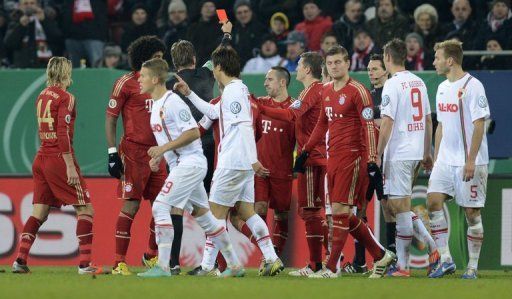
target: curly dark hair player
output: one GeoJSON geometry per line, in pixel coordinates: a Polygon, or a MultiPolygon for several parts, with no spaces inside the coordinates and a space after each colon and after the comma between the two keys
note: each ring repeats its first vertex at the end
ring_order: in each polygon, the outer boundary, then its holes
{"type": "MultiPolygon", "coordinates": [[[[137,80],[143,63],[153,58],[162,58],[165,51],[165,45],[155,36],[143,36],[134,41],[128,48],[128,55],[132,71],[120,77],[115,83],[107,106],[105,126],[108,149],[108,169],[111,176],[119,179],[118,186],[118,198],[124,202],[118,217],[116,225],[116,252],[115,263],[111,274],[126,275],[131,274],[125,262],[125,258],[131,238],[130,230],[134,218],[140,206],[140,200],[145,199],[151,202],[155,199],[164,183],[167,176],[165,163],[161,163],[158,171],[153,172],[149,166],[150,157],[146,154],[149,148],[157,144],[150,125],[150,114],[153,101],[149,94],[141,93],[137,80]],[[124,135],[117,148],[116,144],[116,135],[117,119],[122,114],[124,135]]],[[[153,219],[150,225],[150,235],[148,249],[142,258],[145,265],[151,267],[156,263],[158,246],[155,241],[154,225],[153,219]]]]}

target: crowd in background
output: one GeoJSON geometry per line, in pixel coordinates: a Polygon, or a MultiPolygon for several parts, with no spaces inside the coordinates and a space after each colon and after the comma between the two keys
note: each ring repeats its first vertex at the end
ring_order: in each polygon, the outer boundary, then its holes
{"type": "MultiPolygon", "coordinates": [[[[427,1],[409,0],[246,0],[35,0],[0,0],[0,59],[3,67],[18,68],[44,68],[50,56],[63,55],[70,57],[74,67],[96,67],[129,69],[126,60],[126,51],[131,42],[143,35],[158,35],[169,49],[174,42],[183,39],[191,41],[196,48],[197,66],[205,63],[218,44],[222,35],[215,9],[226,9],[229,18],[233,23],[233,45],[239,53],[244,73],[264,73],[273,66],[280,65],[291,71],[295,71],[300,54],[306,51],[318,51],[322,53],[335,44],[343,45],[351,53],[351,71],[365,70],[371,53],[381,53],[383,45],[395,36],[406,41],[408,53],[406,67],[410,70],[432,70],[434,44],[445,39],[457,39],[462,41],[464,50],[486,50],[496,52],[512,49],[512,13],[510,0],[433,0],[427,1]]],[[[512,57],[496,55],[465,56],[465,67],[469,69],[512,69],[512,57]]],[[[170,60],[170,55],[166,54],[166,59],[170,60]]]]}

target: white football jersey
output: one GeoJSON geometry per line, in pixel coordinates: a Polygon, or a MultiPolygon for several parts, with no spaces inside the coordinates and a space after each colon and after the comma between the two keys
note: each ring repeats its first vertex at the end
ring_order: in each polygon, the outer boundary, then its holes
{"type": "MultiPolygon", "coordinates": [[[[163,145],[171,141],[176,139],[186,131],[198,127],[196,122],[192,116],[189,108],[180,97],[171,91],[167,91],[162,98],[154,101],[152,107],[151,116],[150,120],[153,133],[159,146],[163,145]]],[[[203,153],[202,145],[200,139],[196,139],[191,143],[183,147],[164,153],[164,156],[170,168],[177,165],[194,166],[202,168],[207,168],[207,164],[206,159],[203,153]]]]}
{"type": "Polygon", "coordinates": [[[426,131],[426,116],[431,114],[430,105],[426,86],[422,79],[408,71],[402,71],[396,73],[389,79],[385,82],[382,93],[381,115],[386,115],[394,120],[392,132],[384,153],[384,161],[397,161],[422,160],[424,152],[424,143],[426,131]]]}
{"type": "MultiPolygon", "coordinates": [[[[482,118],[487,119],[490,117],[490,110],[484,88],[481,82],[477,79],[473,77],[468,81],[471,75],[468,73],[460,79],[454,82],[444,81],[439,85],[436,96],[436,103],[437,119],[442,125],[442,137],[438,152],[437,161],[453,166],[464,166],[468,154],[471,147],[471,143],[474,127],[473,122],[478,119],[482,118]],[[462,96],[462,107],[459,107],[459,96],[462,96]],[[467,87],[463,88],[467,81],[467,87]],[[463,118],[461,122],[461,114],[463,118]]],[[[488,153],[487,136],[484,134],[475,163],[477,165],[485,165],[489,163],[488,153]]]]}

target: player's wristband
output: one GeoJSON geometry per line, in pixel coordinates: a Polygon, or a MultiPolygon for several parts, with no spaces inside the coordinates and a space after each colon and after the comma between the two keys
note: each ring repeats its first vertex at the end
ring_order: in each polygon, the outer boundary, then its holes
{"type": "Polygon", "coordinates": [[[111,147],[109,148],[108,149],[108,154],[118,153],[117,152],[117,148],[115,147],[111,147]]]}

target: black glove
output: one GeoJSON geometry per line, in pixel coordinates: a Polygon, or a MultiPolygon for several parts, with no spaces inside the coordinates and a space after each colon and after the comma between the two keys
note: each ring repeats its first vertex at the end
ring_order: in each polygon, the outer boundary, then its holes
{"type": "Polygon", "coordinates": [[[305,151],[302,151],[300,155],[296,157],[295,163],[293,169],[293,173],[304,173],[305,171],[305,163],[307,160],[309,156],[309,152],[305,151]]]}
{"type": "Polygon", "coordinates": [[[377,165],[376,163],[368,163],[367,168],[370,183],[369,185],[369,189],[372,188],[376,191],[377,195],[377,198],[379,201],[384,198],[383,183],[383,179],[382,175],[381,170],[377,165]]]}
{"type": "Polygon", "coordinates": [[[123,165],[121,159],[116,151],[115,153],[110,153],[108,156],[108,171],[111,176],[120,179],[122,174],[123,174],[123,165]]]}

